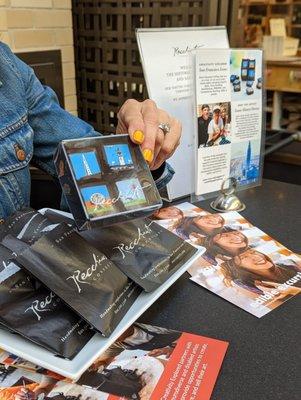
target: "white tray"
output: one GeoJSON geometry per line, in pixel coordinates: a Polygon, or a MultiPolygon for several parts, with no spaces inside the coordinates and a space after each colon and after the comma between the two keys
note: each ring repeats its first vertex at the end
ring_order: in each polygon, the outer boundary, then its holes
{"type": "Polygon", "coordinates": [[[112,344],[116,341],[121,334],[129,327],[176,281],[191,265],[194,261],[204,253],[205,248],[199,248],[197,253],[168,279],[167,281],[154,291],[149,293],[142,292],[113,332],[108,338],[104,338],[99,334],[95,334],[79,353],[71,360],[63,359],[56,357],[49,351],[25,339],[18,335],[10,333],[0,328],[0,347],[5,350],[36,364],[53,371],[59,374],[72,379],[77,379],[94,361],[102,353],[112,344]]]}

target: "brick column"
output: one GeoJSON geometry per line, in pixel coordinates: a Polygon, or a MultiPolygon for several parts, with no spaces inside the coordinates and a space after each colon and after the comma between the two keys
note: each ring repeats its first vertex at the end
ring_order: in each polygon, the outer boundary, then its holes
{"type": "Polygon", "coordinates": [[[72,21],[71,0],[0,0],[0,33],[1,41],[7,43],[16,54],[20,52],[56,49],[60,49],[62,53],[64,93],[65,95],[65,108],[73,114],[77,115],[77,107],[74,60],[73,41],[72,21]]]}

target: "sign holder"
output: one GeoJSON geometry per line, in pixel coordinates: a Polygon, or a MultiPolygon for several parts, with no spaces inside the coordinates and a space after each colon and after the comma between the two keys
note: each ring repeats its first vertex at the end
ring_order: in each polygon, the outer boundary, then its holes
{"type": "Polygon", "coordinates": [[[195,136],[195,193],[191,197],[192,202],[214,197],[218,195],[222,186],[227,189],[230,181],[235,179],[238,191],[261,185],[263,169],[265,115],[263,108],[266,98],[263,75],[264,71],[263,56],[262,50],[256,49],[224,49],[198,49],[191,56],[194,67],[194,125],[197,132],[195,136]]]}

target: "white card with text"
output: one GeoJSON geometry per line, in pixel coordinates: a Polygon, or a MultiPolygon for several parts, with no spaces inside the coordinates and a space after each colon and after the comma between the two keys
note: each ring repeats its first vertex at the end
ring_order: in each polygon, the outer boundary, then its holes
{"type": "Polygon", "coordinates": [[[171,181],[167,186],[168,199],[171,200],[195,193],[195,142],[196,128],[193,105],[194,101],[193,78],[191,58],[191,53],[196,50],[204,48],[229,48],[227,32],[225,27],[195,27],[187,28],[137,29],[137,40],[139,47],[143,69],[148,91],[149,97],[156,102],[157,106],[180,120],[183,128],[181,142],[176,152],[168,161],[176,173],[171,181]]]}

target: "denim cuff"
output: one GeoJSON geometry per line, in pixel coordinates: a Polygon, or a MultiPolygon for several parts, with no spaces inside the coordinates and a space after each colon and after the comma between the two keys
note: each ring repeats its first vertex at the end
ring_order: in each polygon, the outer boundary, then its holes
{"type": "Polygon", "coordinates": [[[156,185],[158,190],[162,189],[163,188],[170,182],[175,172],[171,166],[166,162],[163,170],[161,176],[156,179],[155,180],[156,185]]]}

